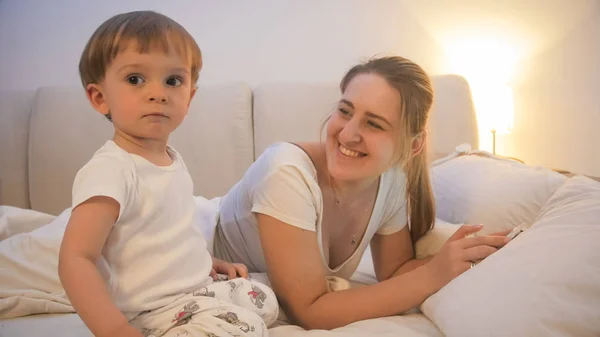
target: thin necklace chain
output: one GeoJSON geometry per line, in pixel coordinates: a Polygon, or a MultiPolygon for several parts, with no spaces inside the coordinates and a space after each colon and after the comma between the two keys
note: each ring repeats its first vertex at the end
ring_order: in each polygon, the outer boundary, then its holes
{"type": "MultiPolygon", "coordinates": [[[[332,194],[335,202],[338,208],[338,210],[344,213],[340,205],[340,199],[338,198],[333,178],[330,176],[329,178],[332,191],[332,194]]],[[[351,239],[351,245],[356,245],[357,242],[356,239],[357,232],[355,230],[352,234],[351,239]]],[[[368,206],[371,202],[374,196],[370,196],[366,203],[367,205],[366,207],[368,211],[368,206]]]]}

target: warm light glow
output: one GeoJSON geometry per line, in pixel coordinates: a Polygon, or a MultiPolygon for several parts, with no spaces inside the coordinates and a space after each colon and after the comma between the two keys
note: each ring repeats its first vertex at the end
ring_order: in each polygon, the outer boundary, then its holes
{"type": "Polygon", "coordinates": [[[491,130],[496,130],[496,134],[508,133],[512,130],[514,118],[514,106],[512,90],[509,85],[513,75],[517,57],[515,50],[498,39],[486,38],[474,38],[472,39],[455,40],[445,46],[451,73],[458,74],[466,78],[470,85],[477,116],[480,133],[480,148],[491,151],[492,145],[492,139],[491,130]]]}
{"type": "MultiPolygon", "coordinates": [[[[509,133],[512,131],[514,119],[514,106],[512,89],[507,85],[494,85],[490,84],[486,85],[481,84],[471,88],[475,107],[477,114],[479,129],[483,131],[490,131],[493,129],[499,134],[504,133],[509,133]]],[[[488,133],[484,132],[484,137],[489,137],[488,133]]]]}
{"type": "Polygon", "coordinates": [[[516,51],[507,44],[497,39],[472,38],[452,41],[446,45],[445,50],[449,60],[450,71],[463,76],[474,86],[489,84],[508,84],[512,78],[517,57],[516,51]]]}

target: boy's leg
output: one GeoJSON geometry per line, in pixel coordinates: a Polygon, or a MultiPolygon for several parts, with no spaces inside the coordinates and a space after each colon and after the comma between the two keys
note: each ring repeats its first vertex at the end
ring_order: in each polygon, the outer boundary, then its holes
{"type": "Polygon", "coordinates": [[[236,279],[219,281],[193,292],[194,295],[201,296],[209,296],[251,310],[260,316],[268,327],[272,325],[277,319],[279,311],[278,303],[274,292],[267,286],[259,282],[237,277],[236,279]]]}
{"type": "Polygon", "coordinates": [[[212,297],[188,295],[167,306],[153,311],[144,313],[133,319],[130,323],[140,330],[145,337],[206,336],[242,336],[263,337],[268,336],[268,330],[262,318],[252,311],[212,297]]]}

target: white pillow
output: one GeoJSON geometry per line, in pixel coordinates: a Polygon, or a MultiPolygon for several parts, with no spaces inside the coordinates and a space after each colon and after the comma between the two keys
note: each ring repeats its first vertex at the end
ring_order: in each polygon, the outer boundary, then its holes
{"type": "Polygon", "coordinates": [[[214,242],[215,230],[218,223],[221,197],[217,197],[210,199],[200,196],[195,196],[196,208],[196,213],[193,222],[201,231],[207,243],[208,250],[212,255],[214,252],[214,242]]]}
{"type": "MultiPolygon", "coordinates": [[[[0,272],[0,319],[10,318],[43,313],[64,313],[73,312],[58,276],[58,253],[65,229],[71,213],[70,207],[50,222],[30,232],[17,234],[0,242],[0,264],[4,272],[0,272]]],[[[31,228],[34,225],[27,225],[31,228]]]]}
{"type": "Polygon", "coordinates": [[[42,226],[51,222],[56,216],[44,213],[42,213],[37,211],[10,206],[0,206],[0,241],[4,240],[20,233],[28,233],[42,226]]]}
{"type": "Polygon", "coordinates": [[[492,336],[600,336],[600,250],[598,244],[600,240],[600,184],[584,177],[574,177],[566,182],[552,197],[545,206],[532,227],[528,229],[503,248],[454,280],[424,302],[421,309],[440,329],[447,337],[492,336]]]}
{"type": "Polygon", "coordinates": [[[505,159],[500,159],[484,152],[477,152],[481,155],[466,154],[449,159],[441,160],[432,169],[432,183],[436,201],[436,217],[451,223],[484,224],[480,234],[487,234],[510,229],[523,223],[531,224],[543,206],[557,189],[568,179],[564,176],[549,169],[538,167],[532,167],[516,161],[505,159]]]}

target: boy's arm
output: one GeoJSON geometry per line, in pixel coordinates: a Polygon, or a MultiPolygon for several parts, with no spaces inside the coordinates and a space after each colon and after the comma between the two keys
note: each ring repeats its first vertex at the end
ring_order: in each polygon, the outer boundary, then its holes
{"type": "Polygon", "coordinates": [[[96,265],[106,240],[119,214],[119,204],[112,198],[99,196],[91,198],[75,207],[73,210],[65,232],[59,255],[59,277],[69,299],[74,308],[87,326],[95,336],[142,336],[142,334],[130,325],[127,319],[112,301],[106,285],[99,272],[96,265]]]}

